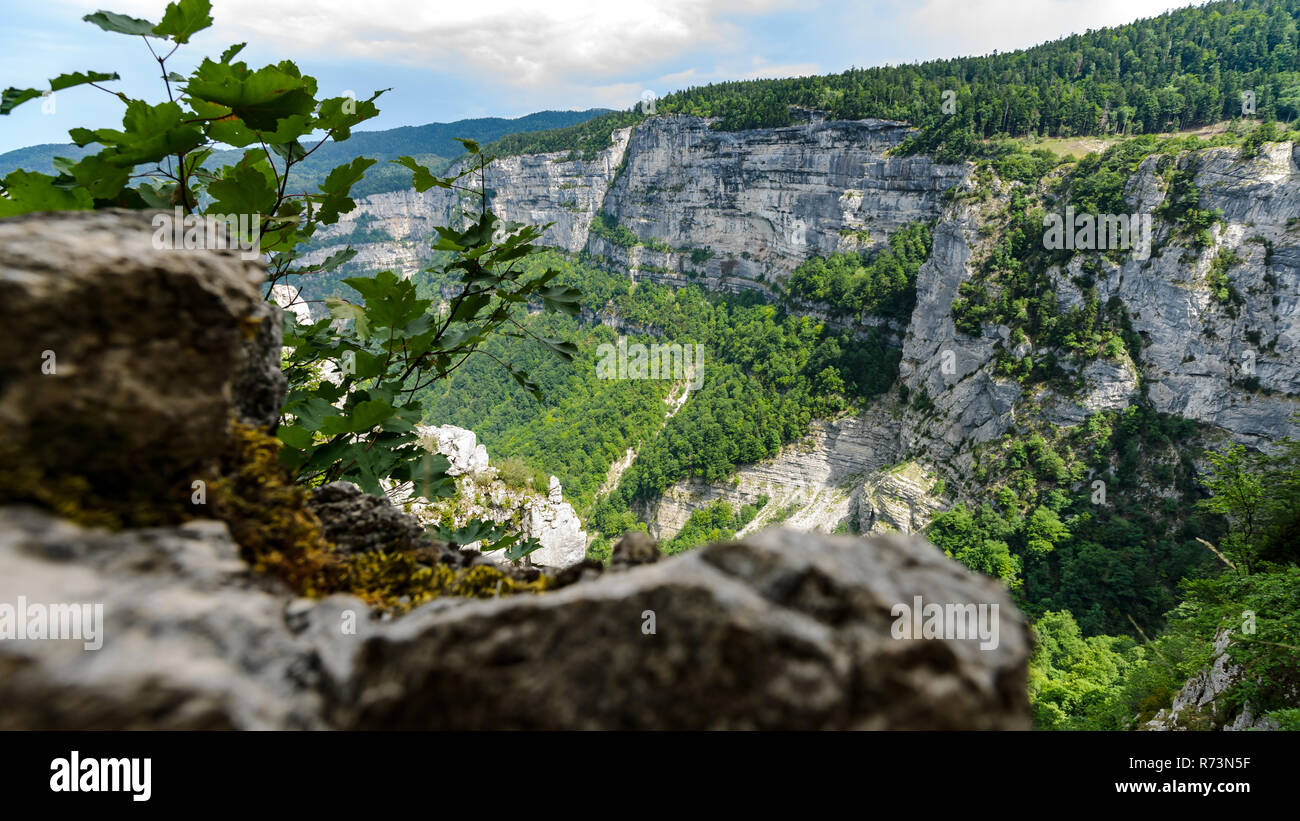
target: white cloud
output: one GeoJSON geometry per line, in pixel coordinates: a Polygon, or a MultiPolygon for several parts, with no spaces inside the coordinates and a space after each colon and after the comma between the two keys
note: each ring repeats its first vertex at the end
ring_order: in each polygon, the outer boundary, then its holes
{"type": "Polygon", "coordinates": [[[563,89],[562,98],[583,100],[583,105],[621,109],[628,108],[638,103],[646,92],[658,97],[691,87],[726,81],[807,76],[824,73],[823,68],[814,63],[769,64],[757,57],[746,61],[738,61],[734,64],[718,64],[706,71],[694,67],[660,76],[644,82],[624,82],[586,86],[574,86],[563,89]]]}
{"type": "MultiPolygon", "coordinates": [[[[214,53],[223,45],[245,39],[318,68],[321,61],[348,60],[407,66],[437,74],[477,75],[483,82],[465,86],[492,89],[493,102],[484,111],[529,111],[544,107],[631,107],[647,88],[657,95],[718,81],[799,76],[841,71],[851,65],[868,66],[1017,49],[1066,35],[1161,13],[1179,0],[879,0],[869,3],[853,0],[365,0],[215,0],[215,30],[203,34],[196,53],[214,53]],[[780,27],[793,10],[796,23],[788,32],[780,27]]],[[[120,12],[157,19],[164,0],[116,0],[110,5],[120,12]]],[[[79,15],[102,6],[104,0],[52,0],[79,15]]]]}
{"type": "Polygon", "coordinates": [[[1011,51],[1078,33],[1132,22],[1138,19],[1160,15],[1171,9],[1194,4],[1177,0],[924,0],[902,17],[907,27],[925,43],[924,53],[887,61],[895,64],[933,58],[966,56],[1011,51]]]}
{"type": "MultiPolygon", "coordinates": [[[[767,12],[794,0],[603,0],[474,0],[470,2],[403,0],[223,0],[214,4],[213,17],[227,39],[244,38],[281,42],[291,50],[379,61],[393,61],[440,70],[466,69],[485,73],[488,80],[521,86],[538,86],[570,80],[599,80],[641,70],[701,47],[722,52],[741,43],[743,34],[729,19],[767,12]]],[[[158,16],[158,0],[126,0],[113,7],[138,16],[158,16]]],[[[70,4],[90,9],[102,0],[69,0],[70,4]]]]}

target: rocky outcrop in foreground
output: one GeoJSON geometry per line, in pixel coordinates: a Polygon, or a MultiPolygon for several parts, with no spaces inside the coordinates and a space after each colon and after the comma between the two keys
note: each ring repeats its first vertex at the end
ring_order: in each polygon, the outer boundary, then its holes
{"type": "Polygon", "coordinates": [[[264,426],[277,422],[286,384],[279,365],[281,310],[263,300],[258,288],[266,276],[260,262],[243,260],[237,251],[158,250],[154,248],[151,215],[131,210],[30,215],[0,220],[0,310],[5,330],[0,336],[0,459],[6,463],[0,489],[38,495],[75,470],[79,493],[91,497],[115,494],[127,483],[140,499],[156,506],[188,506],[197,482],[212,479],[213,462],[230,444],[230,420],[264,426]]]}
{"type": "Polygon", "coordinates": [[[222,473],[226,515],[196,506],[180,511],[156,501],[159,526],[99,527],[89,506],[137,487],[171,494],[170,482],[219,459],[233,432],[262,418],[280,338],[253,277],[230,255],[157,251],[150,246],[147,216],[113,213],[0,220],[0,315],[9,329],[33,332],[8,338],[0,398],[13,475],[35,473],[52,488],[75,488],[83,452],[114,480],[66,511],[63,497],[0,484],[0,729],[507,728],[662,729],[1028,729],[1026,625],[1001,586],[958,565],[922,540],[891,536],[864,540],[775,531],[662,560],[646,537],[620,544],[609,569],[588,561],[554,576],[502,574],[479,556],[428,542],[413,517],[344,483],[320,488],[306,505],[282,516],[295,488],[263,499],[264,474],[222,473]],[[287,577],[258,571],[263,564],[296,571],[278,551],[296,549],[292,537],[276,541],[279,527],[313,541],[297,557],[370,579],[367,596],[421,576],[450,590],[413,609],[373,607],[350,593],[315,599],[294,594],[287,577]],[[58,375],[37,375],[44,345],[67,351],[58,375]],[[983,614],[982,631],[955,633],[958,606],[983,614]],[[154,474],[108,473],[113,462],[153,465],[154,474]],[[276,552],[256,552],[231,533],[242,533],[276,552]],[[923,607],[948,608],[948,629],[923,607]],[[266,514],[250,529],[240,516],[266,514]]]}
{"type": "Polygon", "coordinates": [[[1028,647],[1022,619],[995,583],[969,574],[923,541],[884,537],[866,541],[771,530],[741,543],[724,543],[542,595],[473,603],[454,609],[427,608],[361,636],[343,648],[332,633],[339,603],[319,608],[316,638],[337,654],[326,668],[328,716],[338,727],[472,729],[481,727],[617,729],[1026,729],[1024,664],[1028,647]],[[978,640],[907,640],[893,637],[891,609],[918,596],[927,602],[998,602],[1002,619],[998,646],[982,650],[978,640]]]}
{"type": "Polygon", "coordinates": [[[288,596],[248,569],[223,523],[209,521],[115,533],[83,529],[39,510],[0,508],[0,602],[42,607],[55,602],[103,605],[96,650],[77,640],[0,640],[0,729],[217,728],[478,729],[491,728],[612,729],[1027,729],[1025,686],[1028,640],[1023,619],[996,583],[965,570],[922,541],[893,536],[864,540],[775,531],[581,581],[551,592],[486,600],[439,600],[389,622],[372,621],[365,603],[346,595],[316,601],[288,596]],[[980,639],[895,639],[893,608],[919,596],[927,603],[998,604],[997,646],[981,650],[980,639]]]}

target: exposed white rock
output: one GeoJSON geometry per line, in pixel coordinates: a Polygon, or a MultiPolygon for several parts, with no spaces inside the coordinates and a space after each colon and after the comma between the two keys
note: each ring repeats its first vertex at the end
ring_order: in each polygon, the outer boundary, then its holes
{"type": "Polygon", "coordinates": [[[475,475],[485,473],[489,470],[489,457],[485,446],[478,443],[476,434],[472,431],[450,425],[443,425],[438,427],[424,426],[416,426],[420,443],[426,450],[446,456],[451,464],[447,474],[454,476],[469,474],[475,475]]]}
{"type": "Polygon", "coordinates": [[[859,497],[858,529],[865,533],[899,532],[909,534],[922,532],[932,519],[935,513],[943,508],[943,502],[931,493],[937,478],[916,462],[906,462],[896,467],[882,472],[865,481],[859,497]]]}
{"type": "Polygon", "coordinates": [[[571,505],[559,497],[558,482],[554,482],[555,492],[548,499],[535,498],[525,503],[522,533],[527,538],[536,538],[543,546],[526,557],[529,563],[547,567],[562,568],[581,562],[586,556],[587,537],[577,516],[571,505]]]}
{"type": "Polygon", "coordinates": [[[288,284],[282,283],[272,286],[272,298],[281,308],[294,314],[298,323],[310,324],[313,320],[311,306],[301,298],[300,289],[288,284]]]}
{"type": "MultiPolygon", "coordinates": [[[[563,490],[558,478],[551,476],[547,492],[507,486],[491,465],[486,447],[478,442],[475,432],[451,425],[419,426],[420,443],[426,450],[446,456],[451,464],[448,473],[456,478],[456,497],[432,501],[413,496],[410,484],[389,488],[389,499],[428,524],[449,523],[454,527],[462,526],[472,519],[482,519],[517,527],[525,539],[536,539],[543,545],[524,559],[526,563],[552,568],[562,568],[582,561],[586,554],[587,536],[571,504],[563,500],[563,490]]],[[[490,555],[500,563],[509,563],[501,550],[490,555]]],[[[466,547],[477,548],[477,543],[466,547]]]]}

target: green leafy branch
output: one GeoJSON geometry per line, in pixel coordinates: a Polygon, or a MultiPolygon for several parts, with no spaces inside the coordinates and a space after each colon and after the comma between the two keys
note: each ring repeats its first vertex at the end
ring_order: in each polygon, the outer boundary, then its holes
{"type": "MultiPolygon", "coordinates": [[[[45,210],[80,210],[112,207],[177,209],[186,215],[255,217],[257,247],[267,258],[266,298],[290,278],[333,272],[356,255],[350,246],[313,265],[300,262],[301,250],[320,226],[334,224],[357,206],[349,193],[376,161],[362,156],[333,169],[314,191],[291,191],[292,169],[328,142],[348,140],[354,127],[378,115],[378,90],[367,99],[319,96],[317,81],[288,60],[254,69],[236,59],[245,44],[230,46],[216,61],[206,57],[187,78],[169,70],[168,60],[197,33],[212,25],[210,0],[179,0],[168,4],[160,23],[101,10],[83,19],[107,31],[143,39],[160,72],[167,101],[152,104],[105,88],[119,74],[93,71],[64,74],[51,80],[49,90],[7,88],[0,97],[0,116],[47,94],[86,85],[117,97],[125,105],[121,129],[72,129],[69,134],[78,147],[97,145],[100,150],[77,161],[55,158],[55,176],[18,169],[0,180],[0,217],[45,210]],[[212,169],[207,164],[217,147],[245,149],[236,163],[212,169]]],[[[525,372],[481,347],[495,334],[528,336],[568,361],[577,353],[572,344],[528,332],[512,315],[532,303],[573,316],[579,312],[579,291],[554,282],[557,270],[527,276],[520,262],[533,253],[546,227],[501,222],[489,209],[485,169],[491,161],[473,140],[461,140],[473,159],[453,176],[440,177],[408,156],[394,162],[411,170],[416,191],[438,187],[478,198],[477,216],[461,228],[440,228],[433,249],[451,253],[443,272],[459,274],[463,289],[443,307],[418,297],[413,283],[390,272],[342,280],[360,299],[328,298],[329,317],[305,325],[286,315],[284,369],[290,385],[278,431],[282,460],[303,484],[348,480],[375,494],[406,484],[431,501],[456,493],[447,458],[421,448],[416,429],[423,412],[415,397],[427,386],[451,374],[476,352],[495,360],[538,399],[541,391],[525,372]]],[[[540,546],[495,524],[475,520],[439,536],[455,544],[479,543],[516,561],[540,546]]]]}

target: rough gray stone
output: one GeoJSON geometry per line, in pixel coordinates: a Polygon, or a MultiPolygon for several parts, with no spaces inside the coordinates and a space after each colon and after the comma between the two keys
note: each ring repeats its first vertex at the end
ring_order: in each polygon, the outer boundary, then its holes
{"type": "Polygon", "coordinates": [[[256,327],[256,333],[243,342],[239,369],[235,376],[233,387],[237,416],[243,422],[265,428],[273,432],[278,426],[282,408],[287,392],[287,380],[281,369],[281,347],[284,310],[272,303],[267,303],[267,314],[256,327]]]}
{"type": "Polygon", "coordinates": [[[115,533],[83,529],[31,508],[0,508],[0,604],[16,606],[22,596],[27,605],[102,604],[102,648],[89,650],[81,640],[12,638],[0,640],[0,729],[116,730],[127,729],[237,729],[320,728],[319,700],[310,686],[314,659],[302,642],[295,641],[283,618],[288,596],[262,584],[250,574],[223,522],[195,521],[180,527],[130,530],[115,533]]]}
{"type": "Polygon", "coordinates": [[[418,519],[398,509],[385,498],[367,494],[354,484],[347,482],[336,482],[314,489],[307,505],[321,522],[324,535],[341,553],[350,554],[376,551],[395,552],[409,552],[425,545],[424,529],[418,519]]]}
{"type": "Polygon", "coordinates": [[[332,725],[350,728],[459,729],[1027,729],[1026,664],[1029,642],[1024,620],[997,583],[969,572],[922,541],[893,536],[862,540],[771,530],[744,542],[719,544],[543,595],[471,602],[453,609],[423,608],[371,631],[329,668],[328,713],[332,725]],[[1001,616],[1000,644],[990,651],[969,640],[904,640],[891,637],[892,608],[919,595],[928,603],[999,603],[1001,616]]]}
{"type": "Polygon", "coordinates": [[[76,640],[0,640],[0,729],[544,728],[993,729],[1028,727],[1025,692],[1028,640],[1023,620],[996,583],[967,571],[921,541],[891,537],[863,540],[771,531],[741,543],[719,544],[647,565],[571,584],[553,592],[488,600],[437,600],[389,623],[370,619],[364,603],[345,595],[305,601],[252,574],[222,523],[201,520],[178,527],[110,532],[84,529],[32,508],[0,507],[0,603],[99,603],[103,605],[102,647],[90,651],[76,640]],[[981,651],[976,640],[901,640],[891,637],[892,608],[920,594],[928,602],[999,603],[999,646],[981,651]]]}
{"type": "Polygon", "coordinates": [[[6,331],[0,335],[0,450],[18,450],[26,464],[53,478],[75,473],[103,493],[151,490],[159,502],[190,499],[191,484],[226,446],[231,418],[262,425],[274,424],[285,387],[278,366],[280,338],[279,311],[265,302],[259,288],[265,276],[261,263],[242,259],[237,251],[186,251],[154,248],[150,212],[110,210],[30,215],[0,220],[0,317],[6,331]],[[132,473],[127,484],[120,480],[124,468],[132,473]]]}
{"type": "Polygon", "coordinates": [[[611,556],[611,567],[627,567],[652,563],[659,560],[662,556],[655,540],[646,533],[638,530],[628,530],[613,546],[611,556]]]}

